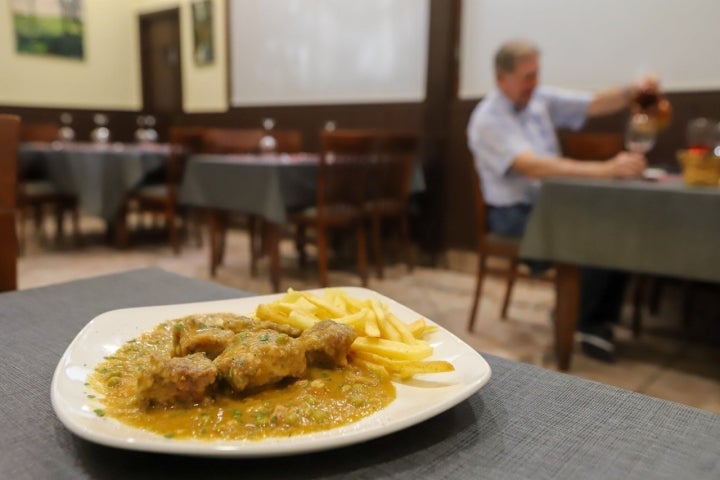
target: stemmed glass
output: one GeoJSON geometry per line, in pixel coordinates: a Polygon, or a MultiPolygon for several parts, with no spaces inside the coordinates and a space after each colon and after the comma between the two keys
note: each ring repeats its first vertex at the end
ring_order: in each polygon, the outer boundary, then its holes
{"type": "Polygon", "coordinates": [[[91,133],[91,137],[95,142],[100,143],[108,143],[110,140],[110,131],[107,127],[108,121],[108,117],[103,114],[95,114],[93,118],[96,127],[91,133]]]}
{"type": "Polygon", "coordinates": [[[261,152],[265,153],[274,152],[277,147],[277,141],[273,136],[271,132],[275,125],[275,120],[271,118],[265,118],[262,122],[263,129],[265,130],[265,134],[262,137],[259,142],[259,148],[261,152]]]}
{"type": "Polygon", "coordinates": [[[73,141],[75,137],[75,132],[71,125],[73,120],[72,114],[65,112],[60,115],[60,119],[62,126],[59,130],[59,134],[60,140],[68,142],[73,141]]]}
{"type": "Polygon", "coordinates": [[[651,150],[654,146],[656,141],[657,133],[655,122],[643,113],[638,113],[633,115],[629,120],[625,135],[625,147],[628,151],[641,154],[645,154],[651,150]]]}

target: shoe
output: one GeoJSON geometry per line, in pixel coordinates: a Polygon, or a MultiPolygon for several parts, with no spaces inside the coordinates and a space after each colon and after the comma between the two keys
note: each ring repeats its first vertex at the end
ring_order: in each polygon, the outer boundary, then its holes
{"type": "Polygon", "coordinates": [[[615,346],[613,340],[613,336],[611,328],[606,326],[591,331],[583,332],[577,332],[576,337],[579,341],[582,352],[588,357],[608,363],[615,363],[616,357],[615,346]]]}

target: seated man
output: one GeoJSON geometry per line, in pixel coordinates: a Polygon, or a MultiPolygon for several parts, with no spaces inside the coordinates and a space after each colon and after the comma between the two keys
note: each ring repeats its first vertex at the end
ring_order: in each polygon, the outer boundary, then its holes
{"type": "MultiPolygon", "coordinates": [[[[646,159],[638,153],[621,152],[609,160],[581,161],[562,157],[555,129],[560,128],[579,129],[588,117],[610,114],[627,107],[639,91],[658,92],[658,82],[652,77],[644,78],[635,85],[609,89],[594,94],[568,91],[538,86],[540,52],[535,45],[522,39],[503,44],[495,55],[496,90],[488,94],[472,113],[467,129],[468,140],[481,181],[483,194],[488,207],[488,226],[491,231],[504,236],[521,237],[540,186],[540,179],[547,177],[633,178],[640,176],[646,166],[646,159]]],[[[615,354],[611,325],[619,319],[626,280],[625,274],[608,270],[584,268],[581,272],[581,293],[578,326],[582,349],[588,356],[613,362],[615,354]]],[[[535,272],[543,265],[527,262],[535,272]]]]}

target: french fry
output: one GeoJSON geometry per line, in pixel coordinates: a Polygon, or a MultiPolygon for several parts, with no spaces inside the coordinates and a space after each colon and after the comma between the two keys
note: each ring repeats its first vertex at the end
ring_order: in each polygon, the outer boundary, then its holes
{"type": "Polygon", "coordinates": [[[319,321],[314,315],[304,312],[300,310],[293,310],[289,315],[287,321],[291,325],[304,330],[311,327],[319,321]]]}
{"type": "Polygon", "coordinates": [[[417,341],[413,335],[407,327],[407,325],[399,320],[391,313],[387,313],[386,318],[388,322],[392,324],[397,331],[402,341],[409,344],[413,344],[417,341]]]}
{"type": "Polygon", "coordinates": [[[432,349],[427,343],[420,341],[417,343],[410,345],[401,342],[389,340],[381,338],[357,337],[351,347],[352,349],[374,353],[395,359],[404,360],[420,360],[432,355],[432,349]]]}
{"type": "Polygon", "coordinates": [[[272,305],[268,304],[260,304],[257,308],[255,314],[257,318],[282,324],[286,324],[288,316],[281,311],[277,309],[272,305]]]}
{"type": "Polygon", "coordinates": [[[369,337],[380,337],[381,335],[377,320],[377,317],[374,312],[369,311],[365,317],[365,323],[364,327],[365,331],[365,335],[369,337]]]}
{"type": "Polygon", "coordinates": [[[302,292],[288,289],[287,293],[276,301],[258,306],[255,313],[257,318],[284,324],[288,324],[303,330],[312,327],[315,323],[327,319],[352,326],[359,335],[352,344],[350,354],[352,361],[368,370],[386,378],[390,376],[406,380],[416,374],[445,372],[455,370],[450,362],[435,360],[423,360],[433,354],[433,349],[428,343],[422,340],[423,336],[437,329],[421,318],[409,324],[404,323],[389,310],[387,305],[374,298],[360,299],[349,296],[342,289],[326,289],[322,297],[309,292],[302,292]]]}
{"type": "Polygon", "coordinates": [[[365,318],[369,313],[367,309],[362,310],[352,314],[345,315],[341,317],[333,319],[335,321],[339,323],[344,323],[353,326],[359,326],[364,324],[365,318]]]}
{"type": "Polygon", "coordinates": [[[396,341],[402,341],[402,338],[400,334],[391,322],[387,321],[387,315],[380,302],[375,299],[367,299],[366,303],[372,310],[375,314],[381,338],[396,341]]]}
{"type": "Polygon", "coordinates": [[[454,366],[446,361],[412,361],[394,360],[371,352],[363,351],[355,351],[352,358],[383,366],[391,373],[404,378],[408,378],[415,374],[426,373],[437,373],[454,371],[454,366]]]}
{"type": "Polygon", "coordinates": [[[382,365],[366,360],[362,358],[357,358],[357,357],[352,360],[357,364],[360,365],[371,371],[376,373],[383,378],[389,378],[390,374],[386,368],[382,365]]]}
{"type": "Polygon", "coordinates": [[[332,316],[330,318],[345,316],[345,312],[326,301],[315,295],[310,293],[305,292],[303,297],[311,303],[324,310],[332,316]]]}

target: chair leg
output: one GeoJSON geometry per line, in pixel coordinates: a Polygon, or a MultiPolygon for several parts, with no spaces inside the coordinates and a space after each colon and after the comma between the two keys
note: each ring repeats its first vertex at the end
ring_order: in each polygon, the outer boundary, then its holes
{"type": "Polygon", "coordinates": [[[325,227],[318,225],[316,228],[318,256],[318,263],[320,286],[323,287],[328,287],[328,269],[327,232],[325,227]]]}
{"type": "Polygon", "coordinates": [[[485,275],[485,265],[486,259],[484,255],[480,254],[478,256],[478,266],[476,288],[467,329],[471,332],[473,331],[481,295],[484,277],[485,275]]]}
{"type": "Polygon", "coordinates": [[[503,302],[501,313],[501,320],[507,320],[507,312],[509,307],[512,291],[516,278],[518,262],[516,259],[511,260],[509,275],[507,282],[506,290],[503,302]]]}
{"type": "Polygon", "coordinates": [[[72,230],[73,242],[76,246],[80,245],[81,241],[80,229],[79,210],[79,206],[75,200],[70,206],[72,226],[72,230]]]}
{"type": "Polygon", "coordinates": [[[116,248],[121,249],[127,248],[129,239],[127,216],[128,212],[127,203],[120,208],[120,209],[114,221],[114,233],[115,237],[114,239],[116,248]]]}
{"type": "Polygon", "coordinates": [[[58,244],[62,243],[64,238],[64,214],[65,212],[62,204],[59,202],[54,206],[55,208],[55,243],[58,244]]]}
{"type": "Polygon", "coordinates": [[[660,302],[661,300],[664,281],[660,278],[656,277],[652,284],[649,303],[649,308],[652,315],[657,315],[659,311],[660,302]]]}
{"type": "Polygon", "coordinates": [[[24,207],[17,208],[16,221],[16,231],[18,251],[18,255],[23,255],[25,251],[26,234],[25,225],[26,220],[25,216],[26,212],[24,207]]]}
{"type": "Polygon", "coordinates": [[[173,250],[173,252],[176,256],[180,254],[181,246],[180,238],[176,221],[176,213],[174,207],[171,205],[167,205],[165,212],[165,217],[169,234],[169,240],[173,250]]]}
{"type": "Polygon", "coordinates": [[[211,277],[215,277],[218,265],[219,249],[219,213],[215,210],[210,210],[207,214],[207,222],[209,242],[209,272],[211,277]]]}
{"type": "Polygon", "coordinates": [[[383,279],[384,275],[383,262],[384,264],[381,236],[381,220],[380,215],[374,213],[371,217],[373,247],[375,258],[376,275],[379,279],[383,279]]]}
{"type": "Polygon", "coordinates": [[[631,326],[633,338],[637,339],[640,337],[642,326],[642,309],[643,293],[646,277],[639,275],[635,276],[635,288],[633,294],[633,302],[631,326]]]}
{"type": "Polygon", "coordinates": [[[298,224],[296,228],[295,242],[298,255],[299,267],[304,270],[307,266],[307,253],[305,248],[307,239],[306,232],[306,225],[298,224]]]}
{"type": "Polygon", "coordinates": [[[357,251],[359,273],[361,278],[362,286],[366,287],[368,283],[367,264],[367,254],[366,239],[365,228],[362,221],[359,220],[356,233],[357,251]]]}
{"type": "Polygon", "coordinates": [[[401,241],[408,273],[411,273],[414,268],[414,261],[411,242],[410,239],[409,227],[409,223],[407,214],[403,214],[401,218],[401,241]]]}
{"type": "Polygon", "coordinates": [[[255,215],[249,215],[247,220],[249,241],[250,259],[250,272],[252,277],[257,276],[257,260],[262,255],[257,241],[263,229],[259,224],[260,219],[255,215]]]}

